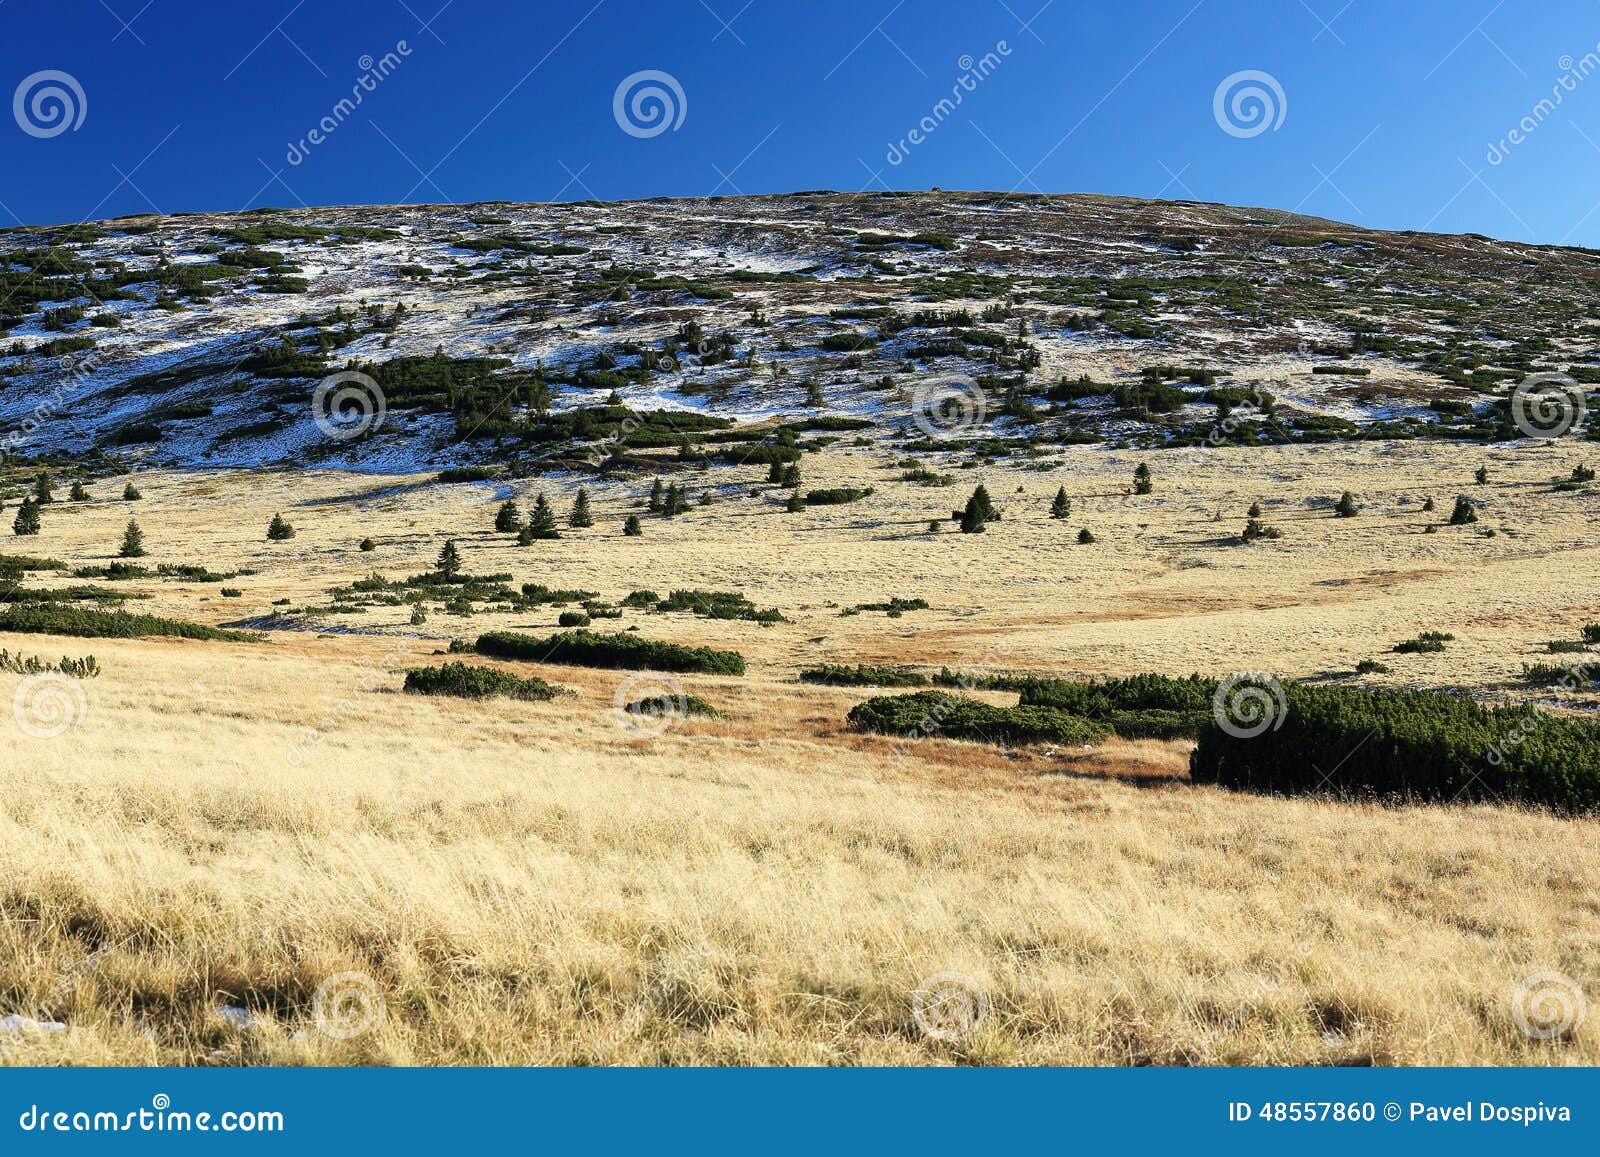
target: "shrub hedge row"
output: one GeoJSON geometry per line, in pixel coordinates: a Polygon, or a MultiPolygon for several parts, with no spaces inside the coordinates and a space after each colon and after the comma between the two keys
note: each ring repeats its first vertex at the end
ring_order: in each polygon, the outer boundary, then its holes
{"type": "Polygon", "coordinates": [[[855,706],[846,718],[858,730],[909,737],[936,736],[1001,743],[1047,742],[1069,744],[1092,743],[1106,738],[1110,729],[1104,724],[1052,708],[1032,706],[1000,707],[940,691],[924,691],[907,695],[875,697],[855,706]]]}
{"type": "Polygon", "coordinates": [[[1191,780],[1250,790],[1289,793],[1331,791],[1354,796],[1440,800],[1504,800],[1545,805],[1566,813],[1600,809],[1600,724],[1547,714],[1528,707],[1484,707],[1465,697],[1436,693],[1286,685],[1281,725],[1248,739],[1229,735],[1213,720],[1206,720],[1191,760],[1191,780]]]}
{"type": "Polygon", "coordinates": [[[477,699],[504,697],[528,701],[547,701],[559,695],[559,690],[543,680],[536,678],[524,678],[493,668],[454,662],[435,667],[410,668],[407,672],[403,690],[409,693],[477,699]]]}
{"type": "Polygon", "coordinates": [[[179,637],[193,639],[245,642],[259,641],[259,636],[248,632],[222,629],[149,615],[121,611],[109,612],[55,603],[11,607],[0,612],[0,631],[106,638],[179,637]]]}
{"type": "Polygon", "coordinates": [[[641,669],[680,673],[743,675],[746,668],[742,656],[736,652],[647,640],[631,634],[603,634],[587,630],[572,630],[543,638],[512,632],[491,632],[478,637],[476,653],[491,657],[524,661],[615,669],[641,669]]]}
{"type": "Polygon", "coordinates": [[[839,665],[827,665],[801,670],[799,677],[801,682],[833,686],[924,687],[930,683],[927,676],[908,668],[858,664],[854,667],[839,665]]]}

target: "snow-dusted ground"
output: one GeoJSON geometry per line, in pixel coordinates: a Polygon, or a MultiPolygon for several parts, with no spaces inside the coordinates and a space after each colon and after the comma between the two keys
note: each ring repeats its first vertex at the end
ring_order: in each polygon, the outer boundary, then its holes
{"type": "MultiPolygon", "coordinates": [[[[1161,342],[1055,325],[1049,295],[1069,279],[1169,278],[1280,268],[1336,288],[1352,245],[1265,249],[1255,233],[1305,218],[1189,204],[1134,203],[1108,198],[883,197],[803,194],[790,197],[623,203],[604,206],[510,205],[309,210],[280,214],[202,215],[162,220],[156,232],[121,232],[127,223],[103,223],[97,240],[74,247],[77,258],[103,270],[155,271],[160,260],[182,268],[212,261],[231,228],[287,223],[331,229],[331,238],[259,242],[285,259],[308,285],[305,293],[268,293],[249,287],[254,276],[211,283],[215,296],[168,311],[149,280],[129,286],[134,299],[101,301],[65,284],[59,301],[120,318],[114,329],[82,321],[53,333],[38,310],[15,320],[0,356],[0,446],[14,454],[81,453],[100,445],[123,459],[206,468],[301,462],[359,470],[406,473],[483,460],[486,447],[460,442],[448,416],[390,410],[371,438],[351,444],[332,443],[313,418],[314,381],[249,381],[237,364],[297,330],[297,320],[405,302],[407,317],[395,333],[369,333],[328,353],[329,366],[433,353],[506,359],[517,369],[569,374],[604,350],[628,365],[634,349],[658,350],[682,323],[696,320],[708,334],[730,331],[750,359],[701,368],[694,359],[621,392],[632,408],[699,412],[750,424],[808,412],[807,384],[821,385],[825,413],[904,425],[914,382],[930,372],[996,372],[976,359],[910,367],[894,356],[908,341],[887,342],[853,369],[816,348],[823,335],[872,323],[830,319],[829,310],[861,304],[981,312],[1000,298],[988,292],[929,298],[930,277],[978,274],[1019,279],[1041,389],[1059,377],[1088,373],[1099,381],[1131,381],[1149,364],[1220,368],[1230,384],[1260,385],[1292,408],[1359,421],[1422,413],[1433,381],[1418,370],[1375,360],[1371,382],[1386,387],[1382,399],[1359,401],[1348,378],[1314,375],[1311,347],[1335,345],[1347,332],[1342,318],[1301,316],[1269,323],[1191,301],[1153,313],[1169,333],[1161,342]],[[681,291],[636,289],[613,301],[597,278],[614,267],[727,286],[733,299],[702,298],[681,291]],[[582,254],[479,253],[454,242],[498,233],[535,245],[581,245],[582,254]],[[861,248],[863,234],[952,234],[954,251],[921,244],[861,248]],[[95,338],[96,349],[57,357],[32,354],[61,336],[95,338]],[[115,447],[119,434],[146,422],[160,425],[156,441],[115,447]],[[136,377],[195,373],[142,393],[126,389],[136,377]],[[340,227],[392,230],[384,239],[341,240],[340,227]],[[210,416],[162,417],[177,406],[210,406],[210,416]],[[896,390],[872,388],[886,373],[896,376],[896,390]],[[420,282],[400,267],[433,271],[420,282]],[[1181,235],[1189,252],[1177,252],[1168,239],[1181,235]]],[[[609,392],[554,385],[552,404],[557,411],[606,402],[609,392]]],[[[1482,256],[1520,267],[1537,249],[1475,241],[1482,256]]],[[[0,236],[0,257],[52,239],[41,230],[0,236]]]]}

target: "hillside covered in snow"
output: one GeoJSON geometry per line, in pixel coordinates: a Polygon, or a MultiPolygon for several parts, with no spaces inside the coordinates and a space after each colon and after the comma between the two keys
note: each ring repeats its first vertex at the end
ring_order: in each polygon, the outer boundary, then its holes
{"type": "Polygon", "coordinates": [[[780,196],[617,203],[378,207],[137,218],[0,232],[0,448],[12,459],[204,468],[301,464],[395,473],[487,464],[525,474],[557,469],[618,469],[660,455],[743,461],[804,436],[896,438],[909,449],[1039,457],[1064,444],[1191,445],[1378,437],[1515,438],[1509,391],[1532,373],[1600,380],[1596,311],[1600,256],[1586,250],[1515,245],[1481,237],[1383,233],[1277,212],[1087,196],[815,192],[780,196]]]}

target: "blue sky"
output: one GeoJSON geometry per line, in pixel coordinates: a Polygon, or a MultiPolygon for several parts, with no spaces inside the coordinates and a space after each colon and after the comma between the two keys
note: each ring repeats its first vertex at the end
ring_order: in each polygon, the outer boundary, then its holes
{"type": "Polygon", "coordinates": [[[1116,4],[1061,0],[562,0],[492,4],[474,0],[239,0],[225,5],[184,0],[13,0],[0,4],[0,93],[13,95],[10,118],[0,118],[0,223],[49,223],[136,213],[362,203],[628,198],[835,189],[938,187],[1162,196],[1286,208],[1378,227],[1465,231],[1550,243],[1600,244],[1600,5],[1580,0],[1521,3],[1490,0],[1129,0],[1116,4]],[[654,85],[675,107],[666,126],[630,112],[629,95],[654,85]]]}

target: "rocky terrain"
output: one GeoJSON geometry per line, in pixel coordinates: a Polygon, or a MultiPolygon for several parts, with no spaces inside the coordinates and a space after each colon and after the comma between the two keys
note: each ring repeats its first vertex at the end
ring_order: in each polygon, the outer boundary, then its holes
{"type": "Polygon", "coordinates": [[[1507,395],[1530,372],[1600,379],[1594,312],[1600,257],[1586,250],[1509,244],[1482,237],[1378,232],[1280,212],[1102,197],[819,193],[685,201],[332,209],[150,217],[0,233],[0,445],[13,457],[139,466],[211,467],[303,463],[381,473],[495,463],[522,475],[577,465],[617,469],[685,439],[730,459],[782,426],[888,438],[987,457],[1046,456],[1067,444],[1157,445],[1322,441],[1354,437],[1516,437],[1507,395]],[[362,376],[316,388],[346,369],[362,376]]]}

